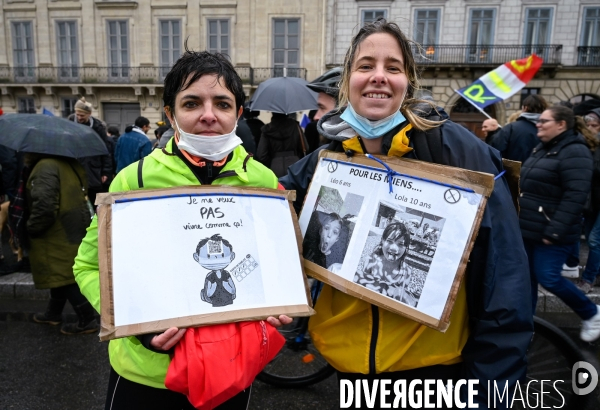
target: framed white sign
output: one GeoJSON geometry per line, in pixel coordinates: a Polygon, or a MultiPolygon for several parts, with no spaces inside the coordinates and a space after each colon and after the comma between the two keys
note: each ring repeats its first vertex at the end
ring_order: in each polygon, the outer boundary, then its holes
{"type": "Polygon", "coordinates": [[[101,340],[164,330],[172,326],[185,327],[263,318],[273,315],[305,316],[312,314],[300,252],[298,223],[291,205],[295,192],[255,188],[195,186],[105,194],[101,197],[98,213],[102,319],[101,340]]]}
{"type": "Polygon", "coordinates": [[[299,218],[300,227],[303,237],[303,254],[307,273],[343,291],[442,331],[447,328],[451,311],[481,219],[487,199],[493,188],[494,181],[492,175],[417,161],[386,157],[368,158],[362,155],[351,157],[323,150],[299,218]]]}

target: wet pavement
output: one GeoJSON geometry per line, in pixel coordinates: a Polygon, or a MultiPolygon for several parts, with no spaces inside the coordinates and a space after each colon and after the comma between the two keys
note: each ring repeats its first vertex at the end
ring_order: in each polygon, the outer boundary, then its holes
{"type": "MultiPolygon", "coordinates": [[[[60,334],[58,327],[33,323],[30,316],[35,312],[44,310],[48,291],[33,291],[30,275],[18,274],[18,280],[11,286],[3,286],[0,279],[0,409],[37,410],[55,410],[103,409],[109,370],[107,343],[99,342],[97,335],[67,336],[60,334]]],[[[258,381],[254,385],[249,409],[339,409],[339,392],[336,377],[332,377],[318,384],[304,389],[286,389],[276,388],[258,381]]],[[[553,306],[560,311],[546,313],[538,311],[538,315],[561,328],[575,341],[588,360],[599,369],[598,362],[600,350],[600,342],[586,343],[579,340],[580,321],[578,317],[558,305],[548,297],[546,305],[553,306]]],[[[70,321],[75,321],[76,317],[68,304],[64,316],[70,321]]],[[[596,399],[586,410],[600,409],[597,388],[595,394],[596,399]]],[[[587,256],[587,249],[582,246],[582,266],[587,256]]],[[[593,298],[600,299],[600,288],[595,288],[593,298]]]]}

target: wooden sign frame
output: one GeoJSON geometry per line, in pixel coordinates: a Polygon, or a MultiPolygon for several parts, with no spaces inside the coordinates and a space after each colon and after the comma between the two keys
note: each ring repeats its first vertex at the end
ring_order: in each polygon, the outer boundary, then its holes
{"type": "MultiPolygon", "coordinates": [[[[494,176],[490,174],[397,157],[375,156],[405,179],[413,178],[421,184],[433,180],[443,185],[461,187],[481,196],[468,237],[455,272],[447,295],[439,295],[446,302],[440,317],[434,317],[424,313],[413,307],[370,289],[347,278],[352,269],[348,268],[345,278],[314,262],[307,254],[310,244],[305,243],[304,264],[307,274],[320,280],[343,292],[385,309],[404,316],[430,327],[443,332],[448,328],[450,316],[464,275],[469,256],[474,244],[487,202],[487,198],[491,195],[494,185],[494,176]]],[[[309,189],[299,218],[303,234],[306,236],[314,219],[318,203],[315,199],[317,188],[322,196],[321,188],[326,185],[315,180],[323,181],[324,175],[328,175],[328,190],[334,184],[352,184],[345,179],[334,178],[335,168],[332,164],[353,166],[354,165],[370,168],[369,184],[384,184],[386,191],[388,184],[385,179],[387,172],[384,166],[374,160],[359,154],[349,157],[344,154],[323,150],[319,156],[319,163],[309,189]],[[323,161],[327,161],[330,169],[326,169],[323,161]],[[310,213],[310,222],[308,216],[304,215],[305,210],[310,213]],[[311,195],[312,184],[317,184],[311,195]],[[318,179],[317,172],[323,172],[318,179]],[[308,205],[309,196],[311,201],[308,205]]],[[[355,254],[362,248],[345,250],[343,265],[347,262],[347,254],[355,254]]],[[[323,195],[327,202],[335,202],[323,195]]],[[[321,219],[325,212],[320,212],[318,216],[321,219]]],[[[398,184],[398,180],[394,180],[394,189],[398,184]]],[[[357,240],[355,245],[364,243],[357,240]]],[[[347,194],[349,188],[343,188],[347,194]]],[[[362,213],[363,206],[361,202],[360,208],[362,213]]],[[[365,196],[373,193],[363,193],[365,196]]]]}
{"type": "MultiPolygon", "coordinates": [[[[100,340],[104,341],[127,336],[164,331],[171,327],[191,327],[222,323],[250,320],[262,320],[270,316],[285,314],[291,316],[311,316],[314,312],[307,281],[302,266],[301,236],[297,217],[292,205],[295,198],[295,191],[285,191],[262,188],[218,186],[187,186],[180,187],[101,194],[97,196],[98,212],[98,252],[101,294],[101,323],[100,340]],[[114,226],[115,222],[114,205],[127,202],[127,207],[146,206],[153,201],[177,201],[187,198],[213,198],[220,197],[241,198],[247,206],[249,201],[279,200],[287,202],[287,207],[283,207],[281,219],[288,225],[284,230],[279,226],[261,224],[262,229],[266,226],[273,231],[273,236],[278,241],[287,240],[287,250],[297,248],[298,260],[291,256],[288,261],[292,267],[297,265],[297,269],[281,269],[277,272],[264,267],[265,273],[260,269],[260,275],[267,274],[273,277],[282,275],[301,274],[301,278],[293,276],[293,282],[304,286],[303,294],[294,294],[294,300],[302,299],[306,303],[286,304],[275,306],[245,307],[234,310],[217,309],[214,313],[191,314],[151,321],[118,325],[115,320],[115,297],[115,274],[125,274],[115,272],[114,266],[115,258],[127,251],[135,258],[137,244],[133,243],[128,249],[116,253],[113,244],[113,232],[120,229],[114,226]],[[289,222],[288,218],[286,209],[289,210],[289,222]],[[289,238],[284,235],[294,236],[289,238]]],[[[158,242],[157,252],[161,249],[161,234],[166,228],[161,226],[160,213],[146,216],[147,226],[152,226],[158,242]]],[[[198,230],[198,237],[203,238],[210,235],[214,230],[198,230]]],[[[190,252],[186,248],[185,257],[190,259],[195,249],[190,252]]],[[[235,257],[232,265],[243,259],[243,254],[235,257]]],[[[228,231],[230,238],[235,235],[236,231],[232,228],[228,231]]],[[[164,258],[173,258],[172,254],[165,254],[164,258]]],[[[163,286],[168,286],[171,281],[167,280],[163,286]]],[[[144,306],[136,306],[135,309],[144,309],[144,306]]],[[[259,259],[264,265],[268,263],[259,259]]],[[[148,304],[154,303],[149,299],[148,304]]]]}

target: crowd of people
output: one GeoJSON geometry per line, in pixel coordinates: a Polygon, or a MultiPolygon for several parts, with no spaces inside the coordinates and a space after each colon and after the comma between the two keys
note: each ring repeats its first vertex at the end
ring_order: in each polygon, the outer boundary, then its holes
{"type": "MultiPolygon", "coordinates": [[[[468,264],[465,279],[457,294],[448,330],[441,332],[325,285],[315,305],[316,315],[310,318],[309,330],[317,349],[336,370],[339,380],[438,380],[479,379],[479,389],[475,402],[487,407],[489,381],[508,386],[508,393],[526,377],[526,355],[532,336],[538,283],[561,298],[583,319],[581,339],[592,342],[600,336],[600,309],[586,297],[600,269],[600,189],[591,187],[600,177],[600,153],[596,135],[600,129],[600,110],[592,110],[579,120],[570,108],[559,105],[549,107],[541,96],[528,96],[516,121],[501,127],[496,120],[485,121],[486,142],[450,120],[448,114],[433,102],[416,97],[420,86],[411,42],[396,24],[382,19],[364,25],[352,39],[342,67],[328,71],[307,86],[318,93],[318,108],[304,131],[291,116],[274,113],[270,124],[263,124],[247,106],[241,80],[226,56],[187,49],[165,78],[163,100],[169,125],[160,123],[153,142],[147,135],[151,128],[149,120],[141,116],[123,133],[92,116],[92,104],[80,99],[70,120],[91,127],[105,143],[109,154],[77,160],[28,154],[10,183],[4,185],[7,202],[23,200],[26,239],[21,242],[29,256],[36,287],[50,289],[51,296],[46,312],[34,315],[34,321],[58,326],[67,299],[73,306],[80,321],[62,326],[63,334],[97,333],[100,298],[98,255],[98,220],[91,206],[97,193],[191,185],[219,184],[296,190],[295,210],[302,207],[321,149],[408,158],[498,175],[502,175],[504,158],[522,162],[520,208],[518,215],[505,176],[495,181],[468,264]],[[560,276],[563,266],[578,257],[580,232],[585,231],[591,252],[581,281],[577,286],[560,276]]],[[[166,331],[111,340],[109,350],[111,370],[106,401],[106,409],[194,408],[185,395],[165,388],[165,380],[175,346],[185,342],[186,329],[171,328],[166,331]]],[[[367,265],[369,283],[385,283],[392,297],[405,301],[404,285],[391,284],[400,277],[404,284],[411,274],[403,263],[410,245],[410,227],[391,220],[367,265]]],[[[314,253],[324,268],[340,261],[331,259],[331,250],[340,237],[341,217],[327,219],[315,234],[314,253]]],[[[250,395],[250,386],[217,407],[221,409],[246,408],[250,395]]],[[[439,232],[423,224],[415,228],[414,236],[437,243],[439,232]]],[[[292,321],[283,315],[266,319],[274,328],[292,321]]],[[[2,162],[3,177],[11,172],[2,162]]],[[[7,156],[16,160],[17,152],[7,156]]]]}
{"type": "Polygon", "coordinates": [[[566,101],[551,105],[540,95],[531,95],[524,99],[520,112],[516,119],[486,137],[486,142],[501,152],[501,157],[521,163],[519,204],[520,208],[519,221],[529,261],[532,289],[532,305],[535,313],[538,291],[538,283],[545,289],[556,295],[582,319],[581,339],[588,342],[596,340],[600,335],[600,306],[595,305],[586,295],[591,292],[600,269],[600,221],[596,227],[600,210],[600,192],[598,187],[600,171],[600,108],[579,108],[566,101]],[[565,278],[574,275],[579,278],[579,264],[580,242],[582,234],[588,242],[589,254],[581,278],[575,282],[565,278]]]}

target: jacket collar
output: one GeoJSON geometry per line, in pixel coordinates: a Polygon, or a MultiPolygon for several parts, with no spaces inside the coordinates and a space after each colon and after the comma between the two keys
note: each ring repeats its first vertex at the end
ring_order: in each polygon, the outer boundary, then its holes
{"type": "MultiPolygon", "coordinates": [[[[155,149],[149,156],[174,172],[183,175],[189,175],[190,171],[188,167],[173,151],[174,138],[172,138],[163,149],[155,149]]],[[[234,149],[232,158],[225,165],[219,174],[224,174],[222,173],[233,171],[240,180],[247,183],[249,180],[245,167],[249,155],[243,147],[240,145],[234,149]]]]}
{"type": "Polygon", "coordinates": [[[573,130],[567,130],[565,131],[546,143],[542,142],[535,147],[533,153],[542,150],[542,149],[555,154],[559,151],[565,146],[571,144],[583,144],[587,146],[584,139],[581,135],[577,133],[573,130]]]}

